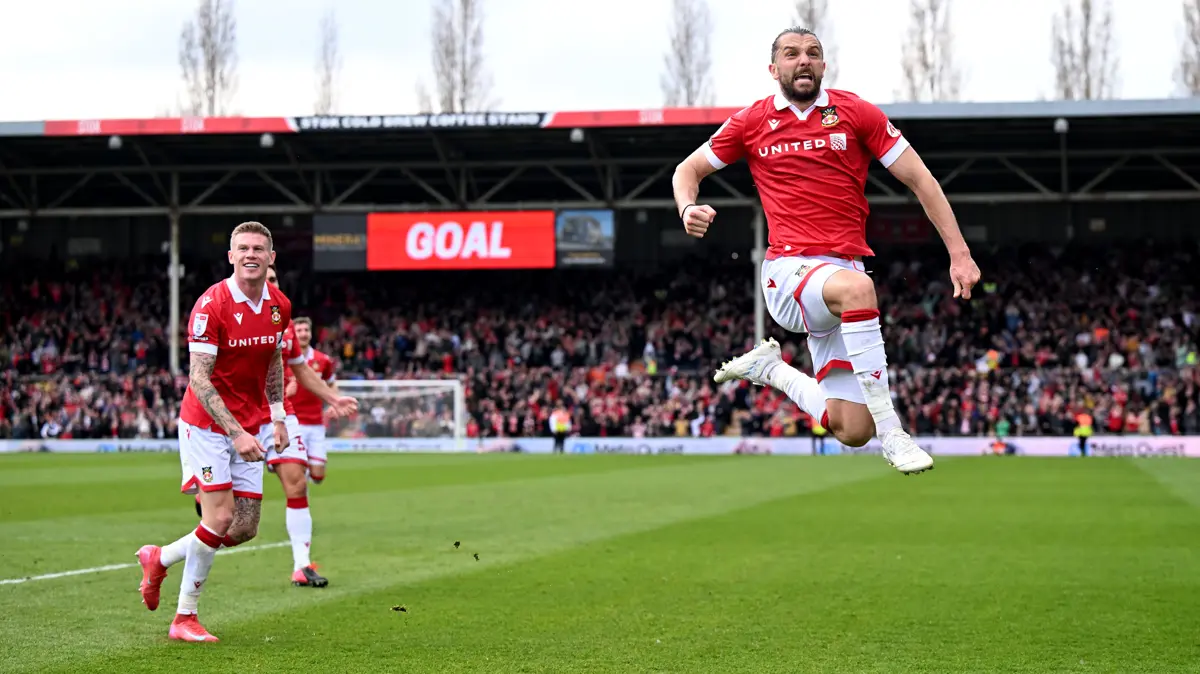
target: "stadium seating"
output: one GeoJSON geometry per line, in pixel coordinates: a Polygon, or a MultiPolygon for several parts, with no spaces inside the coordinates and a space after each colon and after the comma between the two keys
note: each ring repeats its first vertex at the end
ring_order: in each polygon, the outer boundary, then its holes
{"type": "MultiPolygon", "coordinates": [[[[584,435],[806,435],[810,420],[776,391],[742,385],[714,386],[709,378],[714,365],[753,344],[753,282],[748,265],[694,261],[651,272],[479,272],[323,277],[292,271],[281,279],[298,312],[316,321],[318,347],[338,360],[340,379],[466,377],[470,432],[486,436],[545,435],[552,402],[562,396],[584,435]]],[[[925,435],[1070,435],[1080,412],[1091,413],[1101,433],[1200,434],[1200,381],[1194,252],[1144,246],[1130,249],[1010,249],[976,254],[986,280],[968,304],[950,300],[943,251],[910,247],[886,252],[872,268],[881,299],[898,412],[910,427],[925,435]]],[[[187,379],[168,374],[167,285],[161,260],[103,265],[41,266],[9,270],[0,295],[0,353],[7,365],[0,383],[0,437],[174,437],[174,416],[187,379]]],[[[398,435],[434,433],[443,420],[414,408],[387,421],[378,432],[398,435]]],[[[220,266],[192,264],[182,286],[185,319],[198,292],[225,272],[220,266]]],[[[768,332],[785,344],[785,357],[809,370],[803,341],[778,329],[768,318],[768,332]]]]}

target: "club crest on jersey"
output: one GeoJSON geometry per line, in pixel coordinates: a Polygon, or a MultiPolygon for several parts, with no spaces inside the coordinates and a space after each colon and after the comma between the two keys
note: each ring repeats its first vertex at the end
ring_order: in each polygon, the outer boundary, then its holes
{"type": "Polygon", "coordinates": [[[839,123],[840,119],[837,113],[836,106],[830,106],[821,110],[821,123],[823,127],[831,127],[836,125],[839,123]]]}
{"type": "Polygon", "coordinates": [[[277,305],[271,305],[270,309],[271,313],[271,319],[273,324],[277,325],[281,323],[281,316],[280,307],[277,305]]]}
{"type": "Polygon", "coordinates": [[[208,315],[203,313],[198,313],[194,316],[192,330],[193,336],[198,338],[203,336],[206,330],[207,325],[208,315]]]}
{"type": "Polygon", "coordinates": [[[202,467],[202,478],[204,482],[208,483],[212,483],[213,479],[213,473],[211,467],[202,467]]]}

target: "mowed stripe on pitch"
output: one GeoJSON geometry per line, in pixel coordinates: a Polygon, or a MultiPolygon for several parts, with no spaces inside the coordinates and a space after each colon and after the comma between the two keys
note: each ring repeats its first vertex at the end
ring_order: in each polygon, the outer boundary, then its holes
{"type": "MultiPolygon", "coordinates": [[[[10,585],[42,580],[46,580],[118,570],[138,567],[140,563],[123,563],[54,573],[27,577],[0,580],[0,585],[10,585]]],[[[257,545],[219,550],[217,554],[231,554],[289,546],[290,542],[284,541],[257,545]]]]}

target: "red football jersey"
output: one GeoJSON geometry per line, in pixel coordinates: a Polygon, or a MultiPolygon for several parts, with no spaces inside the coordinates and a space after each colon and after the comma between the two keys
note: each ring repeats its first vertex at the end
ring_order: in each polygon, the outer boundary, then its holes
{"type": "MultiPolygon", "coordinates": [[[[300,386],[295,394],[291,399],[298,420],[301,425],[313,426],[324,425],[323,414],[323,401],[312,392],[300,386]]],[[[310,346],[304,354],[307,363],[326,383],[332,385],[336,381],[333,361],[325,354],[314,349],[310,346]]]]}
{"type": "MultiPolygon", "coordinates": [[[[284,381],[285,389],[296,377],[290,366],[305,362],[302,351],[295,337],[293,326],[289,323],[282,337],[281,353],[285,364],[284,373],[284,381]]],[[[284,404],[285,413],[289,415],[296,414],[292,399],[285,395],[284,404]]],[[[298,389],[305,388],[297,383],[298,389]]]]}
{"type": "MultiPolygon", "coordinates": [[[[251,302],[230,277],[212,286],[196,302],[189,318],[188,352],[215,355],[216,361],[211,380],[226,406],[245,431],[253,433],[270,420],[269,405],[265,390],[267,375],[271,362],[280,352],[284,327],[290,323],[292,309],[290,301],[279,290],[266,285],[258,302],[251,302]]],[[[180,417],[183,422],[221,434],[226,432],[214,422],[188,385],[180,410],[180,417]]]]}
{"type": "Polygon", "coordinates": [[[718,170],[745,157],[762,202],[769,229],[768,260],[783,256],[832,254],[873,256],[864,236],[869,208],[864,192],[870,161],[875,158],[888,168],[910,145],[880,109],[849,92],[824,89],[813,105],[802,111],[780,94],[759,101],[729,117],[703,148],[711,165],[718,170]]]}

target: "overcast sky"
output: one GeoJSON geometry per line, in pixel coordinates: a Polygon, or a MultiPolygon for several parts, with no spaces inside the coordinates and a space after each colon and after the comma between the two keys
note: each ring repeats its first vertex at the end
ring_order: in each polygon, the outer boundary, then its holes
{"type": "MultiPolygon", "coordinates": [[[[147,117],[173,107],[180,94],[177,48],[181,26],[195,9],[196,0],[0,0],[0,120],[147,117]]],[[[485,48],[499,109],[512,111],[656,108],[663,103],[659,80],[670,19],[671,0],[486,0],[485,48]]],[[[430,73],[430,0],[236,0],[240,65],[236,111],[248,115],[299,115],[311,113],[315,91],[314,74],[320,16],[336,3],[344,62],[338,113],[373,114],[416,112],[415,84],[430,73]]],[[[1051,16],[1061,0],[955,0],[955,49],[965,75],[965,100],[1027,100],[1052,96],[1052,71],[1049,65],[1051,16]]],[[[899,52],[906,25],[906,0],[832,0],[832,32],[821,37],[836,47],[837,85],[881,104],[893,100],[900,81],[899,52]]],[[[712,50],[717,105],[745,105],[776,90],[766,71],[771,40],[792,18],[792,0],[709,0],[715,23],[712,50]]],[[[1182,34],[1181,0],[1113,0],[1119,60],[1119,95],[1124,98],[1161,98],[1179,94],[1174,77],[1182,34]]]]}

